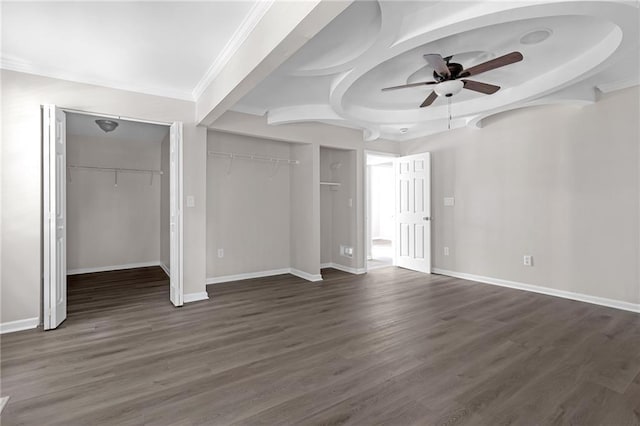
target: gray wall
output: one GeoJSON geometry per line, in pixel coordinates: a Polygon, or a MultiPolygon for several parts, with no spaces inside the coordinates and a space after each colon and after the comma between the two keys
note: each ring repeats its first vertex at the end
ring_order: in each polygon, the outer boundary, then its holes
{"type": "MultiPolygon", "coordinates": [[[[234,160],[229,170],[229,159],[209,155],[207,169],[207,278],[287,268],[290,266],[290,169],[297,166],[281,165],[275,174],[273,165],[265,162],[238,159],[234,160]],[[219,259],[216,252],[221,247],[224,251],[224,257],[219,259]]],[[[216,151],[284,158],[289,158],[291,146],[287,143],[217,132],[208,131],[208,151],[216,151]]]]}
{"type": "Polygon", "coordinates": [[[530,108],[502,114],[487,120],[483,129],[460,129],[405,144],[405,154],[428,151],[432,153],[433,264],[436,268],[497,278],[634,303],[640,303],[639,263],[640,221],[639,200],[639,91],[637,87],[608,95],[595,104],[581,108],[561,105],[530,108]],[[443,197],[455,197],[455,207],[443,207],[443,197]],[[534,267],[523,267],[523,255],[532,255],[534,267]],[[450,256],[443,256],[444,246],[450,247],[450,256]]]}
{"type": "MultiPolygon", "coordinates": [[[[71,179],[67,185],[67,269],[71,272],[79,269],[117,266],[135,263],[158,262],[160,258],[160,178],[156,175],[151,183],[150,175],[123,173],[118,174],[118,186],[114,185],[115,173],[78,169],[71,169],[71,179]]],[[[160,170],[160,145],[158,140],[138,140],[124,139],[113,134],[99,137],[74,135],[67,133],[67,164],[107,167],[160,170]]]]}
{"type": "Polygon", "coordinates": [[[291,198],[290,211],[291,218],[290,225],[290,266],[294,269],[316,276],[320,274],[320,217],[319,172],[319,146],[311,144],[292,144],[290,148],[290,158],[298,160],[300,164],[291,168],[291,177],[290,194],[291,198]]]}

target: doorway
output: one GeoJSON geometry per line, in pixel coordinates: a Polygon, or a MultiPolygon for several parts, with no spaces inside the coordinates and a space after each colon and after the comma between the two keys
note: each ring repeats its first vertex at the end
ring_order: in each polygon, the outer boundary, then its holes
{"type": "Polygon", "coordinates": [[[51,105],[43,106],[43,320],[45,330],[56,328],[67,316],[67,275],[117,270],[156,265],[162,267],[169,276],[171,302],[178,307],[183,304],[182,275],[182,123],[161,123],[64,109],[51,105]]]}
{"type": "Polygon", "coordinates": [[[366,153],[367,191],[367,270],[390,266],[394,264],[394,202],[395,198],[394,183],[394,156],[374,153],[366,153]]]}

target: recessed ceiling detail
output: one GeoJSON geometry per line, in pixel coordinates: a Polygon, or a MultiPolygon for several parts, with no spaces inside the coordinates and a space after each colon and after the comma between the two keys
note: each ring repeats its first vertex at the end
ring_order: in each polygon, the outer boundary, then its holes
{"type": "Polygon", "coordinates": [[[383,92],[381,88],[433,80],[435,70],[425,62],[424,54],[438,54],[462,65],[465,69],[515,51],[523,53],[523,61],[482,73],[476,80],[501,87],[495,94],[485,94],[465,89],[451,97],[451,128],[479,124],[484,117],[532,104],[551,102],[593,99],[597,85],[615,84],[615,79],[627,81],[638,76],[638,34],[637,9],[630,3],[608,2],[542,2],[538,4],[511,2],[420,2],[383,1],[379,2],[356,2],[236,105],[238,111],[265,114],[270,125],[306,121],[325,121],[362,129],[365,139],[385,138],[395,140],[406,140],[447,130],[449,123],[448,102],[443,98],[436,99],[427,109],[418,107],[434,88],[427,85],[383,92]],[[621,75],[620,64],[624,64],[626,77],[621,75]]]}

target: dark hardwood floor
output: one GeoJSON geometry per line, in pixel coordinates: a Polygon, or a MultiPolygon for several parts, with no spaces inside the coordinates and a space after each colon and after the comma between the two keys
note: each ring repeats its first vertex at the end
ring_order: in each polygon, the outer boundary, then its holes
{"type": "Polygon", "coordinates": [[[324,282],[310,283],[289,275],[209,286],[211,299],[176,309],[169,303],[167,278],[158,267],[69,277],[69,317],[55,332],[27,331],[1,336],[1,394],[12,396],[2,415],[2,425],[175,424],[179,425],[276,424],[498,425],[515,424],[639,425],[640,421],[640,315],[573,301],[390,267],[357,276],[333,270],[323,270],[324,282]]]}

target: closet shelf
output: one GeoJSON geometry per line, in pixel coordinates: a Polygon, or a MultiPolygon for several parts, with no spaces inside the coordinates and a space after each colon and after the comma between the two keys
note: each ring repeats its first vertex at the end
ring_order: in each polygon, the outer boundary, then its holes
{"type": "Polygon", "coordinates": [[[336,187],[341,186],[341,183],[337,182],[325,182],[321,181],[320,184],[321,185],[332,186],[336,187]]]}
{"type": "Polygon", "coordinates": [[[298,165],[300,162],[297,160],[273,157],[269,157],[247,154],[242,154],[226,152],[209,151],[208,154],[210,155],[232,159],[239,159],[259,161],[274,163],[282,163],[290,165],[298,165]]]}
{"type": "Polygon", "coordinates": [[[130,173],[156,174],[163,175],[163,170],[141,169],[118,168],[114,168],[91,166],[69,165],[67,167],[70,169],[75,169],[90,170],[107,172],[130,173]]]}

